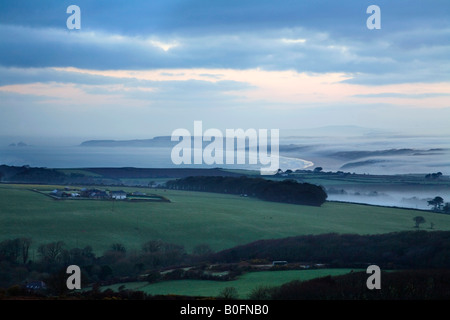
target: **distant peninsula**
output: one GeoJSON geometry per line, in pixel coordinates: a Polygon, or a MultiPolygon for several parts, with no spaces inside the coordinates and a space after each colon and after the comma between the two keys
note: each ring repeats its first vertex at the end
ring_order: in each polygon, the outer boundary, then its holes
{"type": "Polygon", "coordinates": [[[79,146],[86,147],[165,147],[177,142],[172,142],[170,136],[159,136],[151,139],[144,139],[122,140],[90,140],[82,142],[79,146]]]}

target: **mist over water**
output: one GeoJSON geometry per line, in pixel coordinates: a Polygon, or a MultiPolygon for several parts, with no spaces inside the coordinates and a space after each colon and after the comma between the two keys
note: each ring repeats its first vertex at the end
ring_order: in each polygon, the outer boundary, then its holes
{"type": "Polygon", "coordinates": [[[283,141],[285,147],[280,147],[280,153],[291,156],[301,156],[305,159],[313,162],[315,166],[323,167],[324,171],[338,171],[373,174],[408,174],[427,173],[439,171],[446,175],[450,175],[450,136],[431,136],[427,137],[378,135],[364,137],[356,136],[302,137],[290,137],[283,141]]]}
{"type": "MultiPolygon", "coordinates": [[[[411,136],[290,136],[280,138],[280,168],[284,170],[309,169],[319,166],[325,171],[338,171],[374,174],[393,174],[426,173],[439,171],[446,175],[450,175],[450,137],[444,136],[417,137],[411,136]]],[[[31,144],[25,140],[26,146],[19,146],[11,139],[15,146],[10,146],[3,138],[0,142],[0,164],[20,166],[24,165],[59,168],[108,167],[114,166],[125,167],[147,167],[151,168],[168,167],[175,167],[170,158],[173,143],[149,147],[138,147],[128,146],[122,147],[94,146],[88,147],[80,146],[81,142],[66,144],[61,140],[58,145],[53,140],[50,145],[43,142],[31,144]]],[[[234,168],[259,168],[251,165],[246,161],[245,165],[233,164],[234,168]]],[[[205,163],[199,167],[208,167],[205,163]]],[[[212,167],[218,167],[223,165],[212,165],[212,167]]]]}

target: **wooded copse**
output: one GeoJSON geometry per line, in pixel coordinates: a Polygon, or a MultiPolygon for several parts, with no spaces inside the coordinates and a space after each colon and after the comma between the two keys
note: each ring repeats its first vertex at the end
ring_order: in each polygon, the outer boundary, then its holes
{"type": "Polygon", "coordinates": [[[216,263],[229,263],[252,259],[281,260],[292,262],[309,262],[324,263],[334,267],[354,267],[358,265],[365,266],[373,263],[383,268],[393,269],[412,268],[448,268],[450,264],[450,231],[435,231],[431,232],[415,230],[372,235],[340,234],[335,233],[315,235],[305,235],[279,239],[269,239],[257,241],[218,252],[210,256],[210,261],[216,263]]]}
{"type": "Polygon", "coordinates": [[[276,181],[259,178],[242,177],[202,176],[197,176],[174,180],[166,182],[166,188],[171,189],[223,193],[250,196],[258,198],[262,200],[295,204],[315,206],[320,206],[327,200],[327,195],[324,189],[320,186],[308,183],[300,183],[294,180],[288,179],[280,181],[276,181]]]}

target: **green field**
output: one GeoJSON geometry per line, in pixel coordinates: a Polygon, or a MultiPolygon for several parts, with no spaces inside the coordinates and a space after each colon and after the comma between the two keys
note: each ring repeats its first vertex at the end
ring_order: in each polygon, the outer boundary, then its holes
{"type": "MultiPolygon", "coordinates": [[[[144,282],[137,282],[121,283],[103,287],[102,290],[110,289],[117,291],[122,284],[125,289],[139,290],[152,295],[167,295],[171,294],[176,295],[201,296],[206,297],[217,297],[224,288],[229,287],[233,287],[236,289],[240,299],[247,299],[251,293],[253,289],[263,286],[269,287],[278,286],[291,281],[296,280],[304,281],[319,277],[330,275],[332,276],[345,274],[349,273],[352,269],[316,269],[314,270],[299,270],[277,271],[265,271],[245,273],[237,279],[232,281],[218,281],[196,280],[179,280],[167,281],[151,284],[144,282]]],[[[356,269],[353,271],[362,271],[356,269]]]]}
{"type": "MultiPolygon", "coordinates": [[[[146,202],[138,203],[115,201],[86,200],[80,201],[72,200],[58,201],[28,189],[52,190],[59,186],[41,186],[0,184],[0,240],[22,237],[32,237],[34,250],[39,244],[61,240],[65,242],[68,248],[91,245],[97,254],[101,254],[113,243],[122,243],[131,252],[138,250],[144,242],[157,239],[183,245],[189,251],[198,244],[209,244],[213,250],[220,250],[261,239],[279,238],[298,235],[328,233],[332,232],[341,233],[372,234],[399,231],[413,230],[413,216],[422,215],[428,222],[421,227],[429,229],[429,223],[434,222],[434,230],[450,230],[450,216],[431,212],[341,203],[326,202],[322,207],[314,207],[268,202],[256,199],[222,194],[149,189],[141,189],[141,191],[159,194],[170,199],[171,203],[146,202]]],[[[126,191],[137,191],[139,188],[120,188],[126,191]]]]}

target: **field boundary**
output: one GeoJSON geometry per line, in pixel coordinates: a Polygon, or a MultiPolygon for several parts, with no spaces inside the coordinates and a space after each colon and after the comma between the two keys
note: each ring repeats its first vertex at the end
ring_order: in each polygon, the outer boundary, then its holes
{"type": "Polygon", "coordinates": [[[405,207],[393,206],[381,205],[365,203],[354,202],[348,201],[330,200],[326,200],[326,202],[338,203],[347,204],[361,205],[366,206],[375,207],[388,208],[397,209],[410,210],[422,212],[429,212],[445,214],[445,213],[433,211],[434,210],[429,210],[414,208],[405,207]]]}

